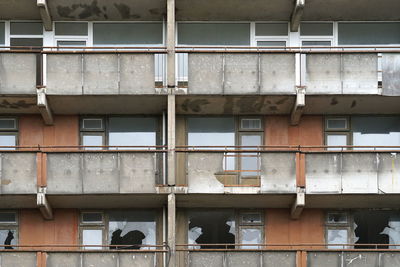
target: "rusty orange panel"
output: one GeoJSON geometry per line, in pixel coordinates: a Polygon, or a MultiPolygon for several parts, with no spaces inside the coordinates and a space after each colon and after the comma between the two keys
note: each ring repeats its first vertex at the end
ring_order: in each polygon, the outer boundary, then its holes
{"type": "Polygon", "coordinates": [[[42,145],[43,143],[43,127],[46,127],[45,126],[42,119],[40,115],[24,115],[19,117],[19,145],[22,146],[33,146],[42,145]]]}
{"type": "Polygon", "coordinates": [[[264,121],[265,121],[264,133],[265,132],[264,144],[273,146],[276,145],[289,145],[288,138],[289,116],[266,116],[264,121]]]}
{"type": "Polygon", "coordinates": [[[305,165],[305,154],[303,153],[298,153],[300,152],[296,153],[296,183],[297,187],[304,187],[306,186],[305,171],[306,166],[305,165]]]}

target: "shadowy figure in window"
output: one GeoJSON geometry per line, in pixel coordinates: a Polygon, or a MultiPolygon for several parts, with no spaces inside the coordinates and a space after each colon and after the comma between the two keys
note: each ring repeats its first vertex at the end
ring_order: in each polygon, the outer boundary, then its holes
{"type": "Polygon", "coordinates": [[[11,245],[12,240],[14,239],[14,235],[12,231],[9,230],[7,237],[4,242],[4,249],[13,249],[13,247],[11,245]]]}
{"type": "Polygon", "coordinates": [[[128,233],[123,236],[121,236],[122,230],[120,229],[116,229],[112,234],[111,245],[128,245],[126,246],[121,246],[123,247],[115,246],[110,246],[110,249],[140,249],[142,244],[143,240],[146,236],[140,231],[136,230],[128,232],[128,233]]]}

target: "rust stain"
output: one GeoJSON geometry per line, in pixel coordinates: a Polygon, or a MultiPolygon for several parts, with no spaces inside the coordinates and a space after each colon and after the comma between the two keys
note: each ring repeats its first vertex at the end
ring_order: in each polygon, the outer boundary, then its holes
{"type": "Polygon", "coordinates": [[[6,100],[3,100],[0,104],[0,108],[15,109],[20,109],[29,108],[36,105],[33,103],[28,103],[24,100],[20,100],[15,102],[10,102],[6,100]]]}
{"type": "Polygon", "coordinates": [[[9,185],[11,182],[11,180],[7,179],[2,179],[1,181],[1,185],[9,185]]]}

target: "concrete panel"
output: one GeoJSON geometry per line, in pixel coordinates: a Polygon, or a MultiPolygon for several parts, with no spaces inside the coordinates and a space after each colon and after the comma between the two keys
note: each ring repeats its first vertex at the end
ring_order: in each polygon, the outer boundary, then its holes
{"type": "Polygon", "coordinates": [[[342,267],[342,253],[340,252],[309,252],[307,255],[307,266],[310,267],[318,267],[322,266],[327,267],[342,267]]]}
{"type": "Polygon", "coordinates": [[[0,153],[1,161],[0,172],[1,182],[1,194],[36,194],[37,190],[36,186],[37,182],[36,159],[36,153],[0,153]]]}
{"type": "Polygon", "coordinates": [[[98,95],[105,94],[118,94],[119,90],[119,68],[118,55],[112,54],[113,55],[105,54],[85,54],[83,66],[84,74],[83,80],[84,84],[83,88],[84,94],[98,95]]]}
{"type": "Polygon", "coordinates": [[[306,58],[306,78],[307,94],[342,94],[341,73],[341,55],[337,54],[308,54],[306,58]]]}
{"type": "Polygon", "coordinates": [[[210,54],[198,53],[200,54],[189,53],[188,58],[188,92],[191,94],[222,94],[223,74],[223,54],[210,54]]]}
{"type": "Polygon", "coordinates": [[[3,267],[9,267],[13,266],[24,267],[36,267],[36,253],[34,252],[0,252],[0,266],[3,267]]]}
{"type": "Polygon", "coordinates": [[[261,192],[288,193],[292,193],[296,192],[296,166],[295,153],[261,153],[261,192]]]}
{"type": "Polygon", "coordinates": [[[155,85],[154,54],[119,54],[120,60],[120,87],[119,94],[155,94],[155,85]]]}
{"type": "Polygon", "coordinates": [[[142,266],[145,267],[152,267],[156,266],[155,264],[155,260],[156,258],[154,253],[119,253],[119,263],[118,267],[142,266]]]}
{"type": "Polygon", "coordinates": [[[386,193],[400,193],[400,156],[396,153],[380,153],[379,156],[378,172],[379,192],[386,193]]]}
{"type": "Polygon", "coordinates": [[[382,56],[382,95],[389,96],[400,96],[400,54],[395,54],[383,53],[382,56]]]}
{"type": "Polygon", "coordinates": [[[65,267],[80,266],[81,262],[81,254],[79,253],[62,253],[50,252],[52,253],[47,253],[47,258],[46,267],[65,267]]]}
{"type": "Polygon", "coordinates": [[[261,84],[260,93],[263,94],[295,94],[295,54],[261,54],[260,63],[260,71],[261,75],[260,80],[260,86],[261,84]]]}
{"type": "Polygon", "coordinates": [[[377,153],[346,153],[341,157],[343,157],[342,164],[342,193],[378,193],[377,168],[377,153]]]}
{"type": "Polygon", "coordinates": [[[217,153],[188,153],[187,156],[188,187],[189,193],[221,193],[225,190],[223,184],[218,181],[215,175],[217,173],[223,173],[223,162],[224,154],[221,152],[217,153]]]}
{"type": "Polygon", "coordinates": [[[342,154],[339,153],[335,154],[328,153],[330,154],[323,153],[325,154],[306,154],[306,193],[341,193],[341,184],[342,154]]]}
{"type": "Polygon", "coordinates": [[[118,153],[88,153],[83,155],[83,164],[82,168],[83,184],[83,193],[118,193],[120,188],[119,184],[118,159],[118,153]]]}
{"type": "Polygon", "coordinates": [[[379,253],[373,252],[346,252],[348,253],[344,253],[344,266],[353,267],[373,267],[380,266],[379,263],[379,253]]]}
{"type": "Polygon", "coordinates": [[[82,267],[93,267],[91,266],[100,267],[117,267],[118,265],[118,254],[114,253],[83,253],[83,263],[82,267]]]}
{"type": "Polygon", "coordinates": [[[263,264],[263,266],[267,266],[267,267],[271,266],[288,267],[295,267],[296,265],[296,252],[281,252],[275,251],[277,252],[263,252],[262,260],[263,264]]]}
{"type": "Polygon", "coordinates": [[[226,255],[226,262],[227,262],[226,266],[231,267],[237,267],[248,266],[257,267],[261,266],[260,255],[261,257],[261,252],[227,252],[226,255]]]}
{"type": "Polygon", "coordinates": [[[360,54],[342,54],[343,70],[343,94],[378,94],[378,72],[377,54],[367,54],[364,53],[360,54]]]}
{"type": "Polygon", "coordinates": [[[380,260],[381,266],[385,267],[396,266],[400,266],[400,253],[398,252],[386,252],[380,254],[380,260]]]}
{"type": "Polygon", "coordinates": [[[119,167],[120,177],[120,193],[142,193],[155,192],[156,163],[156,154],[144,153],[138,153],[134,154],[130,153],[119,153],[120,161],[119,167]]]}
{"type": "Polygon", "coordinates": [[[189,255],[189,267],[219,267],[224,266],[224,252],[190,252],[189,255]]]}
{"type": "Polygon", "coordinates": [[[20,53],[0,53],[0,94],[36,94],[36,54],[20,53]]]}
{"type": "Polygon", "coordinates": [[[259,62],[257,54],[226,54],[225,59],[225,70],[223,90],[223,94],[254,94],[259,92],[259,72],[258,68],[259,62]]]}
{"type": "Polygon", "coordinates": [[[52,95],[81,95],[83,92],[83,71],[82,69],[83,65],[83,61],[82,55],[58,54],[47,54],[47,94],[52,95]]]}
{"type": "Polygon", "coordinates": [[[82,155],[81,153],[47,153],[47,194],[80,194],[83,192],[82,185],[82,177],[80,169],[81,169],[82,155]]]}

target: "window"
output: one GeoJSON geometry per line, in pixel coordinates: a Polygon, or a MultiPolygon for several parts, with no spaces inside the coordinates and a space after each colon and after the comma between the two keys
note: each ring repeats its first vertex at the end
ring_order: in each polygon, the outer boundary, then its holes
{"type": "Polygon", "coordinates": [[[300,32],[301,46],[332,46],[334,43],[333,22],[304,22],[300,24],[300,32]]]}
{"type": "Polygon", "coordinates": [[[107,145],[113,147],[112,149],[131,149],[132,146],[157,146],[158,128],[158,119],[154,117],[85,117],[81,119],[81,144],[86,147],[83,149],[90,150],[100,150],[102,146],[107,145]]]}
{"type": "Polygon", "coordinates": [[[400,22],[362,22],[358,23],[348,22],[338,22],[338,41],[339,45],[381,45],[400,44],[400,22]]]}
{"type": "Polygon", "coordinates": [[[2,117],[4,118],[0,118],[0,144],[1,150],[14,150],[17,148],[15,148],[18,144],[18,123],[16,118],[6,118],[2,117]]]}
{"type": "Polygon", "coordinates": [[[14,246],[18,244],[18,222],[17,213],[13,211],[0,211],[0,239],[1,245],[5,245],[4,248],[7,249],[14,249],[13,245],[14,246]]]}
{"type": "Polygon", "coordinates": [[[10,22],[10,46],[28,46],[39,47],[43,46],[43,26],[41,22],[36,22],[33,21],[29,22],[10,22]]]}
{"type": "Polygon", "coordinates": [[[81,212],[81,220],[80,225],[81,241],[82,245],[87,245],[86,249],[101,249],[105,246],[110,249],[151,249],[151,247],[147,247],[144,245],[156,245],[156,211],[140,210],[114,210],[112,211],[103,212],[95,211],[85,211],[81,212]]]}
{"type": "Polygon", "coordinates": [[[5,24],[4,22],[0,22],[0,45],[5,45],[5,24]]]}
{"type": "Polygon", "coordinates": [[[326,247],[333,249],[342,249],[347,247],[343,244],[346,244],[352,243],[349,232],[350,233],[352,228],[346,212],[338,212],[328,212],[326,218],[326,236],[327,244],[333,244],[326,247]]]}
{"type": "Polygon", "coordinates": [[[255,23],[255,37],[256,45],[262,47],[286,47],[289,39],[288,35],[289,29],[288,23],[255,23]]]}
{"type": "Polygon", "coordinates": [[[188,212],[188,244],[197,244],[200,246],[192,246],[191,249],[204,249],[211,248],[215,249],[219,248],[221,249],[225,248],[232,249],[236,247],[233,245],[217,245],[220,244],[234,244],[236,243],[247,244],[240,247],[246,249],[256,249],[260,247],[255,244],[262,244],[264,240],[263,230],[264,226],[263,213],[259,211],[237,211],[230,209],[221,209],[217,210],[193,210],[188,212]],[[215,245],[200,245],[202,244],[217,244],[215,245]]]}

